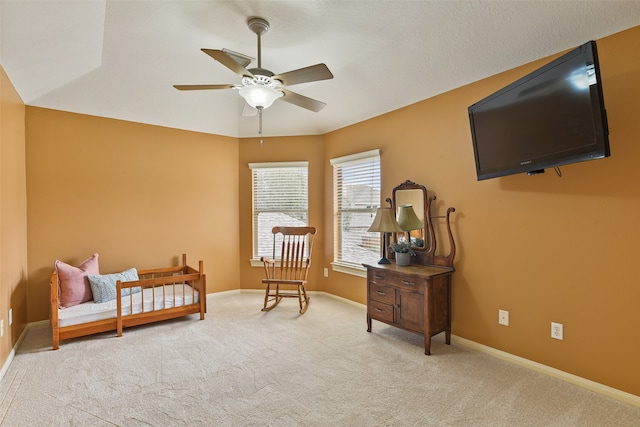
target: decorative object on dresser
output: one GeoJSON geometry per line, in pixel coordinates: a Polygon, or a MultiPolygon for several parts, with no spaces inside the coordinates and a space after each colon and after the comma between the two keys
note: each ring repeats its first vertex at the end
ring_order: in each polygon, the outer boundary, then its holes
{"type": "MultiPolygon", "coordinates": [[[[367,271],[367,331],[372,332],[372,319],[397,327],[424,335],[425,354],[430,356],[431,338],[444,331],[446,344],[450,344],[451,332],[451,279],[454,272],[453,263],[456,250],[450,222],[450,214],[456,210],[451,206],[444,216],[431,216],[431,206],[436,197],[428,195],[425,187],[407,180],[393,189],[393,198],[387,200],[395,211],[399,205],[398,201],[408,196],[414,197],[421,196],[418,204],[424,206],[424,229],[417,230],[415,242],[423,242],[421,246],[412,244],[411,249],[415,255],[411,259],[411,264],[407,266],[400,266],[396,263],[371,265],[365,264],[367,271]],[[445,256],[436,254],[437,242],[432,218],[444,218],[449,242],[449,254],[445,256]]],[[[405,239],[404,231],[392,237],[396,243],[401,239],[405,239]]],[[[410,242],[414,241],[410,234],[410,242]]]]}
{"type": "Polygon", "coordinates": [[[290,297],[298,299],[300,309],[298,313],[303,314],[307,311],[310,298],[307,294],[305,286],[306,286],[316,228],[307,226],[295,227],[283,227],[273,227],[273,247],[272,258],[261,257],[261,261],[264,263],[265,277],[261,282],[266,285],[264,303],[262,311],[268,311],[275,307],[282,299],[290,297]],[[290,287],[295,287],[297,292],[292,291],[290,287]],[[285,291],[280,290],[281,286],[285,287],[285,291]]]}
{"type": "Polygon", "coordinates": [[[397,266],[405,266],[410,264],[410,257],[416,253],[411,249],[410,245],[407,240],[402,240],[405,238],[401,238],[396,242],[391,242],[390,245],[391,250],[394,252],[397,266]]]}

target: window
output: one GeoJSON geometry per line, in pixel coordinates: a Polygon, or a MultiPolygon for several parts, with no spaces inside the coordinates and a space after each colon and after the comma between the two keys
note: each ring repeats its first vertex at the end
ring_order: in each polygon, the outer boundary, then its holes
{"type": "Polygon", "coordinates": [[[271,231],[274,226],[308,226],[308,162],[281,162],[279,163],[250,163],[249,167],[252,171],[253,221],[253,258],[258,259],[262,256],[272,257],[273,253],[273,236],[271,231]]]}
{"type": "Polygon", "coordinates": [[[330,160],[333,167],[334,201],[334,270],[336,266],[363,268],[361,263],[376,263],[380,255],[380,234],[367,231],[373,220],[380,203],[380,164],[379,149],[365,152],[330,160]]]}

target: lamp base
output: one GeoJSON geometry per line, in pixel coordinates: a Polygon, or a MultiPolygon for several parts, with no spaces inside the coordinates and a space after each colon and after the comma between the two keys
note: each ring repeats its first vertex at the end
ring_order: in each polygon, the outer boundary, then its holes
{"type": "Polygon", "coordinates": [[[387,248],[387,242],[386,238],[387,238],[386,232],[383,232],[383,240],[382,255],[381,259],[378,262],[378,264],[391,264],[391,262],[387,259],[386,254],[387,256],[386,246],[387,248]]]}

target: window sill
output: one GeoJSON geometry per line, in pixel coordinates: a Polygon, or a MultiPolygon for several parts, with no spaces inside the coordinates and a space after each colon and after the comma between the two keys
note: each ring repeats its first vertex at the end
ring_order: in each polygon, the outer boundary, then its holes
{"type": "MultiPolygon", "coordinates": [[[[331,263],[332,271],[353,275],[358,277],[367,278],[367,273],[365,268],[356,266],[339,263],[331,263]]],[[[249,259],[251,267],[263,267],[263,262],[258,259],[249,259]]],[[[279,261],[275,264],[279,267],[279,261]]]]}
{"type": "MultiPolygon", "coordinates": [[[[250,262],[251,267],[263,267],[264,265],[263,261],[262,260],[253,258],[249,260],[250,262]]],[[[276,264],[275,262],[276,267],[280,267],[280,260],[276,260],[276,264]]]]}
{"type": "Polygon", "coordinates": [[[263,267],[264,265],[264,263],[259,259],[257,259],[253,258],[249,260],[250,262],[251,267],[263,267]]]}
{"type": "Polygon", "coordinates": [[[338,263],[331,263],[332,269],[333,271],[352,275],[359,277],[365,278],[367,277],[367,273],[365,268],[360,266],[355,266],[346,264],[338,263]]]}

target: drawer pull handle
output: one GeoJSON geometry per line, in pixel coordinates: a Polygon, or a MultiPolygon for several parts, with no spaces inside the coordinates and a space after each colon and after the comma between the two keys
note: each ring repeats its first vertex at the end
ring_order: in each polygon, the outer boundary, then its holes
{"type": "Polygon", "coordinates": [[[385,313],[386,311],[376,307],[375,310],[380,313],[385,313]]]}
{"type": "Polygon", "coordinates": [[[375,275],[374,274],[374,278],[378,280],[384,279],[383,278],[383,276],[375,275]]]}
{"type": "Polygon", "coordinates": [[[405,285],[415,286],[415,282],[405,281],[407,280],[401,280],[401,283],[405,285]]]}
{"type": "Polygon", "coordinates": [[[377,294],[382,296],[386,296],[387,294],[386,292],[378,291],[376,291],[377,294]]]}

